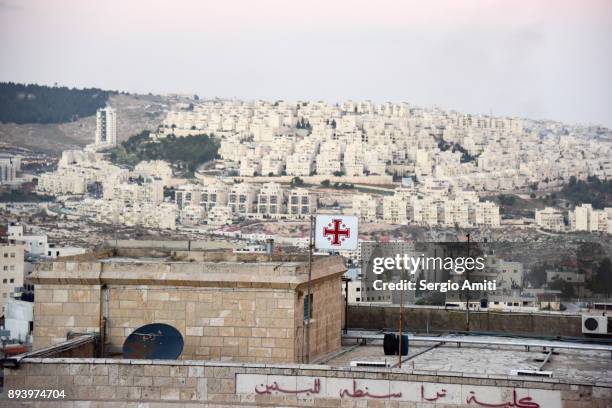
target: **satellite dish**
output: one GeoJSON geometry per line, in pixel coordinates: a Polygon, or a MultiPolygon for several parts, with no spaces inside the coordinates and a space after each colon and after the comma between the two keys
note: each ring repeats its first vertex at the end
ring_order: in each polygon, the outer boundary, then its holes
{"type": "Polygon", "coordinates": [[[184,342],[182,335],[177,329],[169,325],[160,323],[153,323],[141,327],[137,329],[128,336],[123,345],[123,357],[127,359],[177,359],[181,354],[183,350],[184,342]]]}

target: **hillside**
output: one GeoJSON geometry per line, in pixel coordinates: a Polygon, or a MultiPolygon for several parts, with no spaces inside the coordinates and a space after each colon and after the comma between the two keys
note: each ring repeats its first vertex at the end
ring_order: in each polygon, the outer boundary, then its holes
{"type": "Polygon", "coordinates": [[[33,84],[18,84],[10,82],[1,82],[0,87],[0,122],[21,124],[32,123],[38,123],[42,124],[70,122],[95,114],[96,110],[105,106],[108,98],[113,92],[92,88],[80,89],[64,87],[52,87],[33,84]]]}
{"type": "MultiPolygon", "coordinates": [[[[95,129],[95,114],[72,122],[43,124],[36,123],[26,124],[0,123],[0,149],[3,145],[26,148],[35,151],[58,154],[67,149],[81,148],[88,144],[93,142],[95,129]]],[[[164,115],[163,111],[168,108],[165,102],[160,96],[113,94],[108,97],[108,104],[117,110],[117,137],[120,142],[126,140],[131,136],[145,129],[154,130],[162,122],[164,115]]]]}

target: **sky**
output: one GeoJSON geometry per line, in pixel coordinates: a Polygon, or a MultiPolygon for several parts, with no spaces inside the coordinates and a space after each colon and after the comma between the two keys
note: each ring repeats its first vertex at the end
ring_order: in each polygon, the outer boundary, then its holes
{"type": "Polygon", "coordinates": [[[99,0],[0,0],[0,81],[6,81],[99,88],[142,93],[194,93],[202,97],[279,100],[320,100],[335,102],[348,99],[381,102],[407,102],[422,106],[435,106],[465,112],[559,120],[568,123],[599,124],[612,128],[612,0],[420,0],[310,0],[301,2],[282,0],[99,0]]]}

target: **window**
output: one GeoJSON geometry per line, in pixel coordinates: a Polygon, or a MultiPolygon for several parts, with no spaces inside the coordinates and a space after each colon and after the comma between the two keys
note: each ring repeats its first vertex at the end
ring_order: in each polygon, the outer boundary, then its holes
{"type": "Polygon", "coordinates": [[[9,281],[9,283],[14,283],[14,278],[11,278],[9,281]]]}
{"type": "Polygon", "coordinates": [[[4,253],[4,258],[8,258],[8,253],[4,253]]]}
{"type": "Polygon", "coordinates": [[[359,293],[361,288],[357,287],[356,289],[357,293],[358,291],[359,293]]]}
{"type": "Polygon", "coordinates": [[[10,255],[11,258],[15,258],[15,253],[13,252],[11,252],[10,255]]]}
{"type": "Polygon", "coordinates": [[[357,303],[358,302],[361,301],[361,298],[356,298],[357,303]]]}
{"type": "Polygon", "coordinates": [[[5,279],[7,278],[3,279],[3,283],[7,283],[7,279],[5,279]]]}
{"type": "Polygon", "coordinates": [[[313,318],[312,313],[313,309],[312,305],[313,301],[313,295],[315,295],[311,293],[310,296],[306,295],[305,294],[304,301],[304,320],[308,320],[313,318]]]}

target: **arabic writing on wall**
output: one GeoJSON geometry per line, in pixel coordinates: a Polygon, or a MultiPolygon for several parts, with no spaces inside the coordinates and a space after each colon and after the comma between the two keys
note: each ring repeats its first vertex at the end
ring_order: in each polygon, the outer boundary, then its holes
{"type": "Polygon", "coordinates": [[[439,404],[453,404],[489,408],[561,408],[560,391],[451,384],[378,380],[371,380],[328,377],[282,376],[259,374],[236,374],[236,393],[241,394],[273,395],[293,395],[297,398],[361,398],[382,399],[439,404]]]}

